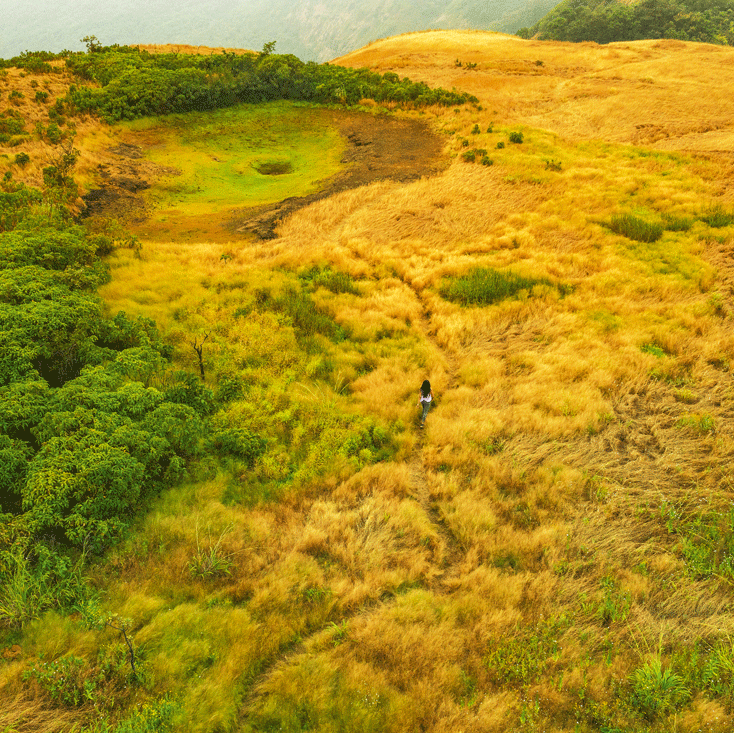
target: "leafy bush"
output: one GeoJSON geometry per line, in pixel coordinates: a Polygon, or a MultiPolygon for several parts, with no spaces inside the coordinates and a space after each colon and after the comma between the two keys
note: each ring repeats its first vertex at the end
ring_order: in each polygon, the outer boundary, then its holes
{"type": "Polygon", "coordinates": [[[440,287],[439,291],[442,297],[450,301],[459,303],[465,306],[473,305],[477,306],[487,305],[516,296],[521,290],[529,291],[537,285],[551,286],[550,280],[525,278],[512,272],[502,272],[492,269],[474,268],[465,275],[458,277],[446,279],[440,287]]]}
{"type": "Polygon", "coordinates": [[[498,143],[497,141],[496,148],[498,149],[502,149],[505,147],[505,143],[503,141],[499,141],[498,143]]]}
{"type": "Polygon", "coordinates": [[[473,163],[476,159],[476,150],[468,150],[462,153],[462,158],[465,162],[469,162],[473,163]]]}
{"type": "Polygon", "coordinates": [[[734,37],[732,22],[734,18],[734,7],[730,0],[704,5],[692,0],[645,0],[629,5],[619,2],[607,2],[603,0],[564,0],[531,28],[522,28],[517,33],[520,37],[529,38],[538,35],[541,40],[553,40],[578,42],[591,41],[602,43],[647,39],[672,38],[689,41],[722,44],[732,44],[734,37]]]}
{"type": "Polygon", "coordinates": [[[15,155],[14,163],[22,168],[30,162],[30,156],[26,153],[22,152],[15,155]]]}
{"type": "Polygon", "coordinates": [[[613,216],[608,226],[615,233],[636,241],[649,243],[654,242],[660,239],[663,233],[663,227],[658,223],[651,223],[629,214],[613,216]]]}
{"type": "Polygon", "coordinates": [[[524,141],[524,137],[522,132],[512,131],[509,136],[509,142],[516,144],[522,144],[524,141]]]}
{"type": "Polygon", "coordinates": [[[212,446],[219,454],[232,455],[244,460],[248,466],[252,466],[257,458],[265,452],[267,444],[263,438],[243,428],[220,431],[214,434],[211,440],[212,446]]]}

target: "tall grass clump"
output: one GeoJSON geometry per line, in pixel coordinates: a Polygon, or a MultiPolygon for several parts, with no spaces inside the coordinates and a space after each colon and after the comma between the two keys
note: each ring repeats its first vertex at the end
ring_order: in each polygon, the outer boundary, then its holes
{"type": "Polygon", "coordinates": [[[474,268],[465,275],[444,280],[439,290],[441,296],[447,300],[466,306],[473,305],[483,306],[492,304],[515,296],[522,290],[528,291],[537,285],[543,285],[552,286],[548,279],[533,279],[524,277],[510,271],[502,272],[493,269],[479,268],[474,268]]]}
{"type": "Polygon", "coordinates": [[[663,226],[667,231],[689,231],[693,224],[693,220],[691,217],[679,216],[667,213],[662,214],[663,226]]]}
{"type": "Polygon", "coordinates": [[[731,225],[734,221],[734,212],[728,211],[721,205],[716,205],[710,207],[701,213],[698,218],[712,228],[720,228],[731,225]]]}
{"type": "Polygon", "coordinates": [[[690,693],[680,676],[669,669],[664,669],[660,658],[655,658],[636,670],[631,677],[632,689],[632,704],[650,721],[675,711],[690,698],[690,693]]]}
{"type": "Polygon", "coordinates": [[[323,287],[333,293],[338,294],[347,293],[356,295],[360,292],[352,276],[348,273],[340,271],[334,271],[327,267],[322,269],[317,266],[314,266],[299,276],[299,278],[305,285],[310,283],[313,288],[323,287]]]}
{"type": "Polygon", "coordinates": [[[615,233],[636,241],[651,243],[660,239],[663,233],[663,226],[658,223],[651,223],[629,214],[613,216],[608,226],[615,233]]]}

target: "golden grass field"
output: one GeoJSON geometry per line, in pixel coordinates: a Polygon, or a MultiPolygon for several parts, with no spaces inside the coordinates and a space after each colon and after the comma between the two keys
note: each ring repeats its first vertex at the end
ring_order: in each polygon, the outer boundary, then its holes
{"type": "MultiPolygon", "coordinates": [[[[724,733],[734,728],[731,699],[697,691],[663,713],[635,718],[625,706],[636,671],[658,662],[682,678],[693,652],[733,645],[732,580],[721,568],[728,560],[734,443],[732,226],[714,228],[694,218],[716,206],[731,211],[734,104],[731,89],[734,49],[670,41],[595,45],[528,41],[493,33],[435,31],[381,40],[336,61],[473,92],[483,107],[413,111],[445,137],[446,172],[410,183],[379,182],[319,201],[284,220],[274,241],[144,242],[139,259],[127,251],[112,256],[113,280],[100,291],[110,309],[152,316],[176,347],[178,362],[196,368],[191,336],[212,333],[206,352],[211,381],[257,354],[279,386],[260,389],[274,405],[317,416],[326,408],[356,413],[399,427],[395,460],[355,468],[336,465],[273,502],[248,505],[223,499],[235,479],[222,470],[169,491],[94,573],[108,608],[133,620],[135,642],[145,655],[151,690],[171,692],[181,703],[178,731],[343,731],[520,732],[663,731],[724,733]],[[232,314],[259,287],[280,291],[294,274],[316,263],[351,274],[360,294],[316,293],[317,301],[350,329],[351,341],[332,350],[331,380],[317,380],[319,365],[296,352],[292,337],[266,316],[244,322],[232,314]],[[547,286],[486,308],[461,307],[439,296],[441,280],[476,266],[506,269],[572,287],[566,296],[547,286]],[[691,226],[648,245],[614,234],[603,224],[624,212],[645,218],[691,217],[691,226]],[[701,516],[714,523],[715,570],[696,575],[687,552],[705,533],[678,520],[701,516]],[[193,579],[186,567],[201,548],[232,559],[231,575],[193,579]],[[428,377],[439,400],[422,433],[416,428],[418,387],[428,377]],[[466,147],[486,148],[493,166],[463,162],[466,147]],[[509,143],[510,132],[523,132],[523,144],[509,143]]],[[[27,632],[23,655],[90,654],[114,638],[79,632],[72,619],[48,616],[27,632]]],[[[80,123],[79,144],[91,170],[99,140],[115,139],[113,127],[88,133],[80,123]]],[[[0,666],[1,689],[22,700],[18,667],[0,666]]],[[[231,406],[228,418],[258,424],[257,402],[231,406]]],[[[254,470],[262,477],[278,476],[283,464],[276,456],[254,470]]],[[[45,718],[36,730],[68,730],[68,720],[45,718]]]]}

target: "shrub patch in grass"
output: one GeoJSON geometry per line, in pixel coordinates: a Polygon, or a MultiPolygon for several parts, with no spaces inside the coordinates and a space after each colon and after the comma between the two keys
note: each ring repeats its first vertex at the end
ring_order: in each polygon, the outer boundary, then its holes
{"type": "MultiPolygon", "coordinates": [[[[493,269],[481,268],[474,268],[464,275],[445,279],[439,289],[441,296],[447,300],[466,306],[472,305],[477,306],[489,305],[518,295],[522,291],[531,291],[535,286],[542,285],[553,287],[558,287],[546,279],[536,279],[524,277],[510,271],[502,272],[493,269]]],[[[561,294],[565,294],[566,288],[560,287],[561,294]]]]}
{"type": "Polygon", "coordinates": [[[654,242],[661,238],[663,231],[663,226],[658,223],[651,223],[629,214],[613,216],[608,226],[615,233],[633,240],[643,242],[654,242]]]}

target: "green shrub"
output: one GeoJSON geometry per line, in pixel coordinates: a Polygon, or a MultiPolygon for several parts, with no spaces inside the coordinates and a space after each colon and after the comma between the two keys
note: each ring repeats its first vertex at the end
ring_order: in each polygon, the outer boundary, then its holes
{"type": "Polygon", "coordinates": [[[476,156],[476,150],[469,150],[462,153],[462,159],[466,162],[471,162],[471,163],[475,162],[476,156]]]}
{"type": "Polygon", "coordinates": [[[651,223],[629,214],[613,216],[608,226],[615,233],[633,240],[642,242],[651,243],[660,239],[663,233],[663,228],[661,224],[657,223],[651,223]]]}
{"type": "Polygon", "coordinates": [[[499,141],[496,146],[497,149],[502,149],[505,147],[505,143],[503,141],[499,141]]]}
{"type": "Polygon", "coordinates": [[[23,152],[16,154],[14,161],[17,166],[23,167],[30,162],[30,156],[26,153],[23,152]]]}
{"type": "Polygon", "coordinates": [[[54,121],[48,125],[45,132],[46,136],[51,143],[55,145],[61,142],[63,138],[63,133],[58,125],[54,121]]]}
{"type": "Polygon", "coordinates": [[[509,136],[509,142],[516,144],[522,144],[524,141],[524,137],[522,132],[511,132],[509,136]]]}
{"type": "Polygon", "coordinates": [[[218,453],[235,456],[245,461],[248,466],[252,466],[257,458],[264,453],[267,445],[265,440],[259,436],[243,428],[225,430],[215,433],[211,440],[211,445],[218,453]]]}
{"type": "Polygon", "coordinates": [[[481,132],[481,130],[478,124],[475,124],[471,131],[471,134],[480,134],[481,132]]]}
{"type": "Polygon", "coordinates": [[[491,159],[485,154],[481,159],[480,162],[483,166],[490,166],[494,164],[494,161],[491,159]]]}
{"type": "Polygon", "coordinates": [[[49,96],[48,92],[39,90],[35,94],[35,102],[45,104],[47,101],[49,96]]]}
{"type": "Polygon", "coordinates": [[[548,279],[536,279],[526,278],[509,271],[503,272],[491,269],[474,268],[465,275],[446,279],[442,284],[439,291],[442,297],[452,302],[456,302],[466,306],[479,306],[488,305],[515,296],[521,291],[528,291],[537,285],[543,285],[552,286],[548,279]]]}

